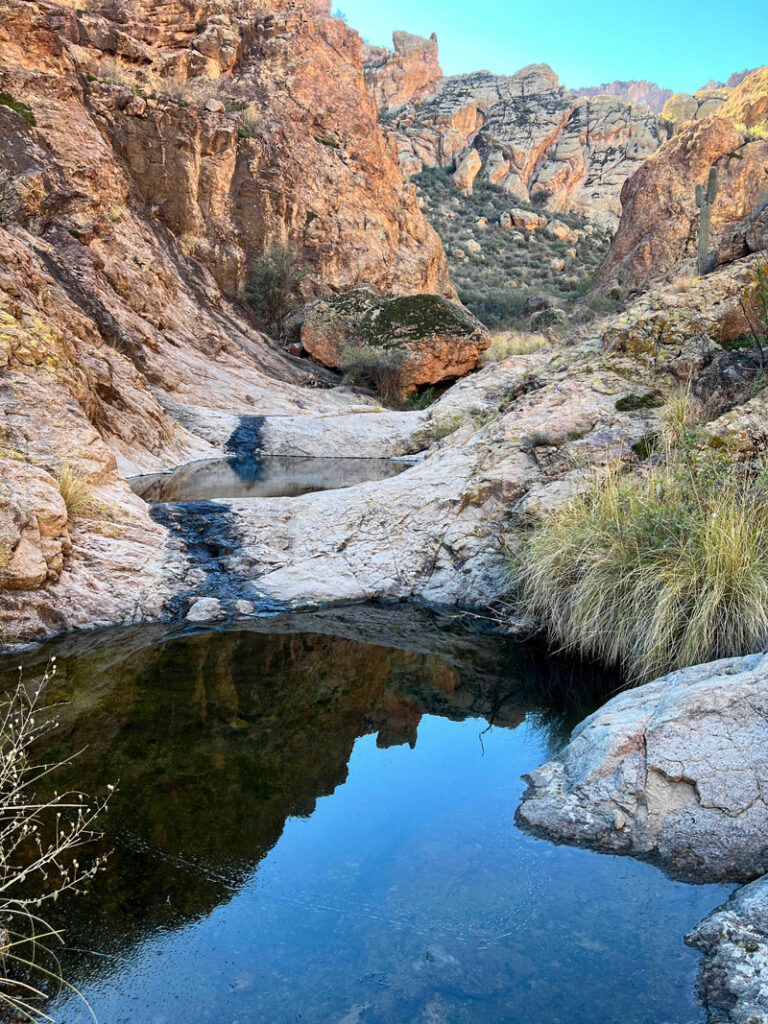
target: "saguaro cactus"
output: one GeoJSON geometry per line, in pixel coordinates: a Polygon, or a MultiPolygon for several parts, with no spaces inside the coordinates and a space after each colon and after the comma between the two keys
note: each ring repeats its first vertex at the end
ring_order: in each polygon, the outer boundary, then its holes
{"type": "Polygon", "coordinates": [[[697,185],[695,191],[696,203],[700,210],[700,217],[698,247],[698,272],[701,277],[711,270],[711,261],[709,247],[712,209],[718,192],[718,177],[716,168],[712,167],[709,173],[708,184],[706,193],[701,185],[697,185]]]}

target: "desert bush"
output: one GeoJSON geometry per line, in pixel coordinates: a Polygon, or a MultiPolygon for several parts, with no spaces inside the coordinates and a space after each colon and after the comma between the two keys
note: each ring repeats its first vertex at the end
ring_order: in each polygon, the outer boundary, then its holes
{"type": "Polygon", "coordinates": [[[299,303],[298,290],[305,273],[298,253],[293,247],[285,245],[275,245],[260,259],[246,287],[246,300],[258,318],[271,325],[275,324],[299,303]]]}
{"type": "Polygon", "coordinates": [[[768,645],[768,473],[764,466],[748,470],[732,460],[726,451],[702,447],[694,429],[682,441],[632,475],[616,469],[597,475],[582,495],[552,514],[523,541],[514,566],[515,587],[523,610],[541,623],[553,644],[623,670],[631,681],[640,682],[681,667],[762,650],[768,645]]]}
{"type": "Polygon", "coordinates": [[[346,346],[342,353],[341,369],[345,383],[372,388],[382,400],[391,404],[400,404],[403,395],[402,372],[407,357],[403,350],[360,344],[346,346]]]}
{"type": "MultiPolygon", "coordinates": [[[[531,204],[521,203],[500,187],[478,180],[470,197],[459,196],[452,183],[450,173],[440,169],[427,169],[413,178],[424,204],[424,212],[445,243],[452,277],[463,301],[475,315],[493,329],[522,329],[526,326],[520,316],[521,307],[530,291],[545,288],[555,297],[572,302],[591,287],[594,271],[602,261],[609,245],[608,236],[598,229],[591,234],[585,233],[576,243],[568,243],[552,238],[546,230],[529,234],[521,241],[517,232],[504,231],[500,224],[501,216],[513,206],[532,208],[531,204]],[[466,241],[473,238],[481,243],[484,259],[463,259],[454,255],[454,249],[464,249],[466,241]],[[562,274],[551,272],[551,261],[556,256],[566,257],[573,274],[580,279],[576,286],[562,274]],[[477,223],[481,216],[488,221],[481,229],[477,223]],[[573,259],[569,252],[573,244],[577,251],[573,259]],[[512,297],[516,293],[523,295],[520,300],[512,297]]],[[[557,213],[557,217],[574,229],[583,229],[588,222],[578,214],[557,213]]],[[[580,312],[581,320],[592,319],[589,309],[580,312]]]]}
{"type": "Polygon", "coordinates": [[[541,334],[512,333],[495,334],[492,338],[491,346],[483,355],[483,362],[487,364],[501,361],[515,355],[521,355],[534,353],[547,345],[547,339],[541,334]]]}
{"type": "MultiPolygon", "coordinates": [[[[76,990],[63,979],[55,948],[63,943],[61,933],[51,928],[42,916],[45,905],[57,900],[64,893],[78,893],[102,866],[105,856],[94,853],[86,866],[80,863],[80,849],[100,838],[94,827],[108,800],[94,800],[77,791],[41,795],[50,790],[51,777],[68,762],[36,764],[32,758],[33,748],[57,726],[49,712],[38,706],[37,695],[30,695],[20,682],[17,690],[0,698],[0,927],[0,963],[4,977],[0,978],[0,1008],[18,1021],[51,1021],[43,1008],[51,988],[76,990]]],[[[55,664],[46,672],[38,692],[45,688],[55,671],[55,664]]]]}
{"type": "Polygon", "coordinates": [[[529,293],[526,289],[496,288],[484,291],[477,287],[467,288],[459,282],[459,296],[462,302],[482,322],[492,329],[524,327],[523,309],[529,293]]]}

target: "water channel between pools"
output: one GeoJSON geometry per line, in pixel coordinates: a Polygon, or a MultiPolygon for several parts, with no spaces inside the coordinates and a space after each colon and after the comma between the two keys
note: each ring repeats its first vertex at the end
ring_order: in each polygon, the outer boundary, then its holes
{"type": "MultiPolygon", "coordinates": [[[[159,625],[76,637],[3,662],[4,683],[11,686],[20,663],[28,680],[41,673],[50,654],[57,653],[58,669],[48,697],[63,702],[48,755],[80,754],[59,780],[95,793],[114,781],[120,785],[103,821],[110,858],[87,895],[58,902],[55,923],[66,928],[65,973],[88,998],[101,1024],[352,1024],[503,1024],[699,1024],[703,1015],[693,996],[698,956],[684,945],[682,935],[728,896],[729,887],[675,883],[651,865],[536,841],[519,830],[513,819],[524,785],[520,777],[564,744],[569,728],[610,694],[614,682],[467,621],[414,606],[345,609],[267,618],[214,632],[180,633],[159,625]]],[[[52,1009],[62,1024],[85,1024],[89,1014],[75,996],[61,996],[52,1009]]]]}

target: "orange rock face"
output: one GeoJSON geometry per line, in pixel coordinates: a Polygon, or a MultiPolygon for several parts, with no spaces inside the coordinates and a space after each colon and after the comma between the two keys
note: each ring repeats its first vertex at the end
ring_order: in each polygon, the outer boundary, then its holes
{"type": "Polygon", "coordinates": [[[100,620],[121,621],[157,613],[165,597],[162,569],[167,536],[119,476],[214,454],[246,416],[336,410],[351,398],[304,387],[308,366],[290,361],[253,327],[237,298],[255,263],[276,241],[294,247],[306,272],[302,284],[308,298],[363,283],[382,293],[451,292],[442,245],[422,215],[377,122],[375,105],[364,88],[360,37],[330,15],[328,0],[185,4],[172,0],[95,0],[86,11],[56,0],[0,0],[0,216],[0,635],[3,639],[100,620]],[[68,466],[93,494],[94,508],[116,510],[103,520],[65,512],[57,479],[68,466]]]}
{"type": "Polygon", "coordinates": [[[622,191],[622,217],[612,248],[597,278],[599,284],[618,282],[629,287],[643,286],[651,279],[665,273],[676,263],[694,257],[697,248],[699,213],[695,200],[695,185],[705,183],[712,166],[718,171],[719,189],[712,215],[711,249],[715,249],[732,233],[734,226],[752,214],[768,187],[768,139],[761,136],[768,110],[768,68],[747,77],[712,117],[684,124],[626,183],[622,191]]]}
{"type": "Polygon", "coordinates": [[[363,47],[366,86],[376,102],[378,110],[383,112],[402,106],[414,99],[420,99],[433,93],[442,77],[442,71],[439,64],[437,39],[434,34],[428,39],[402,32],[395,32],[393,36],[393,51],[367,45],[363,47]]]}
{"type": "MultiPolygon", "coordinates": [[[[382,57],[376,57],[373,65],[366,64],[366,79],[379,104],[383,123],[391,133],[405,174],[414,174],[429,166],[455,170],[457,187],[467,195],[476,179],[502,187],[520,202],[537,202],[550,211],[575,210],[613,231],[620,212],[619,194],[622,184],[667,137],[667,126],[648,108],[609,94],[586,99],[565,90],[548,64],[531,65],[508,77],[482,72],[433,80],[434,63],[422,69],[429,87],[405,100],[406,91],[385,103],[388,93],[379,87],[382,57]]],[[[388,60],[395,68],[400,58],[396,52],[388,60]]],[[[412,61],[418,52],[414,46],[412,61]]]]}

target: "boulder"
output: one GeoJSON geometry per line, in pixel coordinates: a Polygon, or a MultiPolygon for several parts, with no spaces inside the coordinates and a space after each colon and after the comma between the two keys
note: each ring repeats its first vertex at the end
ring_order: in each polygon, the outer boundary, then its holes
{"type": "Polygon", "coordinates": [[[754,655],[681,670],[639,688],[620,694],[578,727],[561,754],[526,777],[529,785],[517,814],[520,823],[534,833],[559,842],[587,845],[598,850],[653,860],[670,873],[693,881],[748,881],[768,871],[768,771],[765,754],[768,737],[768,655],[754,655]]]}
{"type": "Polygon", "coordinates": [[[0,590],[35,590],[58,578],[62,571],[65,557],[72,550],[67,525],[67,509],[56,482],[47,472],[22,462],[0,458],[0,590]]]}
{"type": "Polygon", "coordinates": [[[476,150],[472,149],[467,152],[459,161],[453,176],[454,183],[461,193],[467,196],[472,196],[474,182],[477,175],[482,168],[482,161],[479,154],[476,150]]]}
{"type": "Polygon", "coordinates": [[[408,389],[461,377],[478,367],[480,356],[490,345],[490,337],[486,328],[466,308],[435,295],[421,295],[384,299],[364,290],[358,290],[314,303],[307,312],[302,329],[302,343],[306,351],[325,366],[338,369],[343,366],[345,349],[353,345],[403,353],[404,361],[401,376],[403,386],[408,389]]]}
{"type": "Polygon", "coordinates": [[[538,293],[528,297],[522,309],[522,316],[529,317],[538,312],[544,310],[551,308],[555,305],[555,299],[551,296],[542,293],[538,293]]]}
{"type": "Polygon", "coordinates": [[[509,211],[509,216],[512,226],[530,232],[534,232],[547,226],[547,218],[532,211],[519,208],[514,208],[509,211]]]}
{"type": "Polygon", "coordinates": [[[567,241],[574,237],[574,233],[571,228],[563,222],[558,220],[552,220],[548,225],[548,230],[551,235],[558,240],[567,241]]]}
{"type": "Polygon", "coordinates": [[[701,952],[703,956],[696,993],[701,1003],[707,1007],[709,1022],[720,1024],[763,1024],[768,1017],[768,886],[768,876],[738,890],[727,903],[716,910],[686,936],[686,943],[701,952]]]}
{"type": "Polygon", "coordinates": [[[192,605],[186,615],[186,620],[193,623],[203,623],[211,621],[217,621],[226,617],[226,613],[223,608],[219,600],[213,597],[199,597],[192,605]]]}

